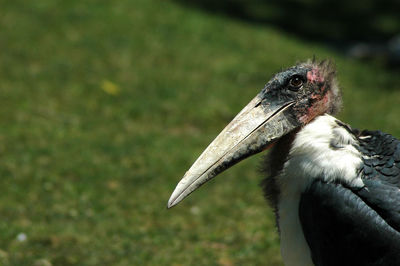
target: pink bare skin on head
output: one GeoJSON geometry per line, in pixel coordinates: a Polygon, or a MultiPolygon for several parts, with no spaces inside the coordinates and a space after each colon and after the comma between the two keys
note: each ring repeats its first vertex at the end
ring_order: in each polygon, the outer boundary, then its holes
{"type": "Polygon", "coordinates": [[[308,81],[312,83],[316,82],[320,83],[324,82],[324,78],[323,75],[320,74],[317,68],[313,68],[313,69],[307,72],[307,77],[308,81]]]}
{"type": "Polygon", "coordinates": [[[313,83],[321,84],[321,87],[318,93],[311,95],[311,99],[315,101],[313,105],[308,108],[306,114],[300,117],[300,122],[307,123],[313,119],[317,116],[325,112],[328,108],[333,94],[329,91],[325,93],[326,86],[323,84],[325,80],[324,75],[319,68],[315,67],[307,72],[307,76],[308,82],[313,83]]]}
{"type": "Polygon", "coordinates": [[[325,112],[327,109],[331,100],[332,94],[331,92],[327,92],[322,98],[317,97],[313,98],[317,100],[315,104],[308,108],[307,109],[307,113],[299,118],[303,123],[307,123],[313,119],[317,116],[325,112]]]}

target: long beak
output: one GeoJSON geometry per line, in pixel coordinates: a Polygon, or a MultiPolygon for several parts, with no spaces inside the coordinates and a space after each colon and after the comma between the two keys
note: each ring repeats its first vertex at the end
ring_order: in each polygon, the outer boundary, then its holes
{"type": "Polygon", "coordinates": [[[236,116],[214,140],[200,156],[186,173],[173,192],[168,202],[168,209],[177,204],[197,188],[223,171],[240,161],[265,149],[273,142],[296,127],[297,123],[290,116],[290,108],[294,102],[289,102],[269,103],[263,99],[263,94],[260,93],[236,116]]]}

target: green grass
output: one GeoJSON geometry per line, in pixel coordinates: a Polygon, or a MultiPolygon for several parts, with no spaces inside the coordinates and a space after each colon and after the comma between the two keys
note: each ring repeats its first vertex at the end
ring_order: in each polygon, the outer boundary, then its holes
{"type": "Polygon", "coordinates": [[[340,118],[358,128],[382,129],[400,137],[400,79],[391,73],[377,67],[348,60],[323,47],[296,39],[272,28],[243,23],[181,6],[173,2],[160,0],[82,1],[2,1],[0,18],[0,218],[0,265],[168,265],[281,265],[279,242],[272,213],[265,203],[258,184],[263,177],[256,171],[260,156],[256,156],[239,164],[202,188],[174,209],[166,210],[166,203],[177,182],[204,148],[243,106],[259,91],[274,72],[315,55],[319,58],[334,58],[338,66],[340,83],[344,89],[344,108],[340,118]],[[17,240],[20,234],[26,234],[26,241],[17,240]]]}

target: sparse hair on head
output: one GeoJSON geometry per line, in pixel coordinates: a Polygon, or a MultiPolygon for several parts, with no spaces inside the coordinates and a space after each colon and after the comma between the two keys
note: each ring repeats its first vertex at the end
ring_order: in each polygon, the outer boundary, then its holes
{"type": "Polygon", "coordinates": [[[334,115],[338,113],[341,109],[342,105],[342,95],[336,77],[336,65],[334,61],[329,59],[325,59],[319,62],[314,55],[313,58],[306,61],[302,63],[297,64],[298,66],[305,67],[316,68],[329,82],[328,86],[329,86],[333,96],[332,100],[332,104],[327,112],[329,114],[334,115]]]}

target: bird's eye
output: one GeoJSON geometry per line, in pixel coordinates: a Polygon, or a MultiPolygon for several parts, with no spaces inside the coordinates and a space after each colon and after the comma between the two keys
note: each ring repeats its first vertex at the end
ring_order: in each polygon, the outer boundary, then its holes
{"type": "Polygon", "coordinates": [[[300,88],[303,84],[303,80],[301,76],[297,75],[296,75],[292,77],[291,78],[289,82],[289,86],[293,89],[297,89],[300,88]]]}

